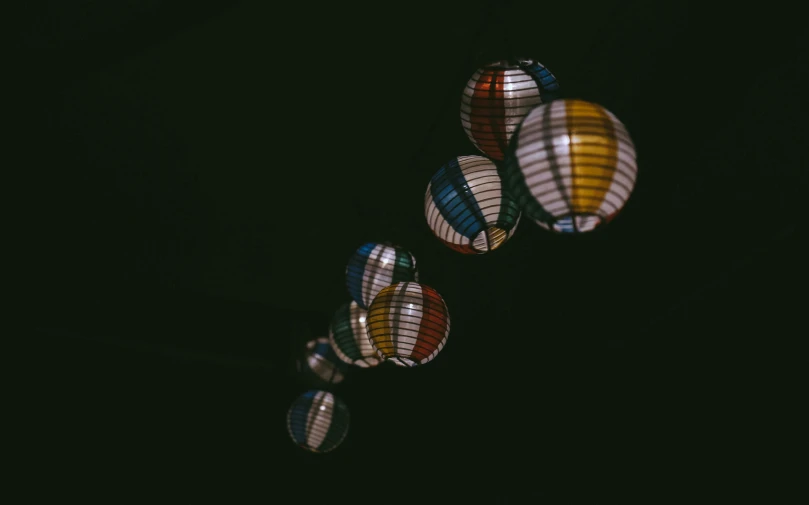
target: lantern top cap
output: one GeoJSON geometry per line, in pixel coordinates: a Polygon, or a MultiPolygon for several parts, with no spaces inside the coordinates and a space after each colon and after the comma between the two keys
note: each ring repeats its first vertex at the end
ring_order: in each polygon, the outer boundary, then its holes
{"type": "Polygon", "coordinates": [[[536,63],[539,63],[535,60],[530,58],[518,57],[512,57],[510,58],[502,59],[494,61],[486,65],[487,68],[510,69],[516,69],[536,63]]]}

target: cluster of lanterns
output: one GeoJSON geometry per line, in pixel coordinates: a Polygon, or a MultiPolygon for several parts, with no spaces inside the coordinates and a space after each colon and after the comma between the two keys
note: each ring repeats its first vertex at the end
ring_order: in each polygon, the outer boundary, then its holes
{"type": "Polygon", "coordinates": [[[288,411],[287,424],[290,436],[297,445],[311,452],[326,453],[338,447],[347,434],[349,423],[348,409],[342,401],[329,391],[331,385],[339,384],[350,367],[371,368],[387,361],[407,368],[430,362],[446,344],[450,327],[450,316],[444,300],[436,290],[419,282],[415,256],[402,247],[388,243],[371,242],[360,246],[348,261],[345,274],[347,290],[352,299],[336,310],[329,324],[328,336],[309,341],[301,368],[321,387],[306,392],[297,398],[288,411]]]}
{"type": "MultiPolygon", "coordinates": [[[[560,98],[557,78],[536,60],[518,59],[491,63],[476,71],[466,85],[461,98],[461,124],[471,142],[482,154],[455,157],[439,168],[427,185],[424,208],[427,224],[440,242],[461,254],[484,254],[499,248],[512,237],[522,218],[527,218],[544,229],[558,233],[584,233],[610,222],[624,206],[634,188],[637,172],[635,147],[626,128],[616,116],[602,106],[585,101],[560,98]]],[[[326,389],[341,382],[350,367],[371,368],[387,361],[406,368],[430,363],[445,346],[450,332],[450,315],[446,304],[438,291],[420,282],[415,258],[408,250],[390,243],[366,243],[357,249],[346,266],[346,288],[352,300],[338,308],[331,321],[328,336],[309,341],[303,369],[322,384],[298,397],[288,411],[288,432],[295,443],[309,451],[321,453],[336,449],[348,433],[349,415],[347,406],[326,389]]]]}

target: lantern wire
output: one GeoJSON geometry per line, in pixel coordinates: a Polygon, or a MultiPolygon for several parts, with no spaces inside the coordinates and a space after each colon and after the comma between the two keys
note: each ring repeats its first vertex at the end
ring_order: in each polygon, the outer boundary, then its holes
{"type": "MultiPolygon", "coordinates": [[[[459,72],[461,81],[465,84],[474,69],[478,64],[478,60],[482,51],[480,46],[491,40],[487,36],[493,27],[502,26],[505,19],[505,12],[512,4],[512,0],[490,0],[484,10],[482,20],[479,24],[477,29],[471,36],[469,40],[473,46],[477,46],[478,49],[472,51],[463,63],[459,72]]],[[[442,120],[443,116],[440,111],[433,120],[420,146],[415,152],[412,158],[414,162],[419,161],[427,150],[436,131],[442,120]]],[[[453,108],[457,103],[456,96],[459,92],[457,84],[454,82],[452,86],[447,89],[443,103],[452,104],[453,108]]],[[[434,172],[431,167],[430,172],[434,172]]]]}

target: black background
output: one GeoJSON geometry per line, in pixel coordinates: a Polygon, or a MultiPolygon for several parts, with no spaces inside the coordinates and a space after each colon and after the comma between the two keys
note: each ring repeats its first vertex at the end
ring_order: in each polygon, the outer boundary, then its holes
{"type": "Polygon", "coordinates": [[[363,503],[429,500],[434,495],[499,503],[655,501],[666,496],[794,495],[806,358],[799,351],[806,302],[805,237],[807,61],[806,29],[799,16],[770,3],[755,10],[706,8],[699,2],[621,2],[546,4],[539,2],[413,2],[367,6],[164,0],[108,3],[79,0],[31,3],[18,15],[14,104],[18,174],[32,175],[31,194],[13,222],[22,224],[26,308],[24,371],[14,386],[25,400],[22,468],[38,489],[114,502],[138,492],[153,497],[205,497],[217,489],[266,501],[318,502],[346,497],[363,503]],[[550,235],[526,220],[502,250],[470,258],[446,249],[431,235],[423,216],[423,195],[431,174],[454,155],[476,154],[459,124],[460,91],[477,66],[510,51],[536,58],[557,75],[565,95],[601,103],[625,122],[638,148],[640,173],[637,187],[620,217],[604,229],[578,238],[550,235]],[[453,321],[448,346],[424,368],[357,370],[335,391],[352,409],[351,433],[339,450],[324,456],[307,455],[288,440],[285,409],[307,386],[295,372],[295,360],[306,339],[325,335],[332,312],[348,299],[342,275],[350,253],[369,240],[390,240],[408,247],[418,259],[422,280],[445,296],[453,321]]]}

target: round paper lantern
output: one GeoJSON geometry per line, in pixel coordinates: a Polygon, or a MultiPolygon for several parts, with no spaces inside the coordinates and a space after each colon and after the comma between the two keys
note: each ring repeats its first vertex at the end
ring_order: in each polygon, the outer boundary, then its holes
{"type": "Polygon", "coordinates": [[[293,441],[299,446],[309,451],[317,453],[324,453],[332,451],[342,443],[348,432],[350,417],[348,408],[344,402],[329,392],[320,390],[310,390],[298,397],[292,404],[287,415],[287,423],[288,431],[293,441]]]}
{"type": "Polygon", "coordinates": [[[370,242],[363,245],[355,252],[349,260],[346,271],[346,280],[349,293],[361,308],[366,309],[380,290],[394,283],[418,280],[418,275],[415,257],[405,249],[391,244],[370,242]]]}
{"type": "Polygon", "coordinates": [[[500,176],[494,163],[483,156],[461,156],[451,160],[432,177],[425,194],[425,213],[428,224],[435,235],[448,247],[465,254],[481,254],[498,248],[510,238],[516,229],[520,216],[519,208],[514,199],[504,193],[500,176]]]}
{"type": "Polygon", "coordinates": [[[561,233],[587,232],[612,219],[623,207],[634,187],[637,174],[636,154],[634,145],[626,128],[612,113],[599,105],[580,100],[559,100],[533,108],[513,136],[511,150],[504,165],[503,179],[510,193],[514,195],[523,212],[543,227],[561,233]]]}
{"type": "Polygon", "coordinates": [[[332,319],[329,330],[329,340],[337,357],[345,363],[358,366],[363,368],[377,366],[381,361],[378,355],[371,344],[365,326],[367,314],[366,310],[361,308],[354,300],[340,307],[335,313],[332,319]]]}
{"type": "Polygon", "coordinates": [[[516,59],[512,61],[497,61],[477,70],[468,82],[462,94],[461,111],[462,126],[470,140],[482,153],[495,160],[503,160],[507,151],[510,139],[520,122],[532,108],[542,103],[550,102],[558,97],[559,87],[557,80],[552,73],[537,61],[530,59],[516,59]]]}
{"type": "Polygon", "coordinates": [[[347,370],[347,366],[337,355],[330,342],[329,338],[321,337],[307,343],[306,353],[304,363],[305,370],[313,374],[319,379],[328,384],[337,384],[343,381],[347,370]]]}
{"type": "Polygon", "coordinates": [[[412,366],[424,364],[434,359],[446,343],[450,329],[450,316],[444,300],[433,288],[413,282],[404,282],[392,285],[381,290],[369,308],[367,320],[367,329],[372,345],[381,356],[401,366],[412,366]]]}

